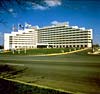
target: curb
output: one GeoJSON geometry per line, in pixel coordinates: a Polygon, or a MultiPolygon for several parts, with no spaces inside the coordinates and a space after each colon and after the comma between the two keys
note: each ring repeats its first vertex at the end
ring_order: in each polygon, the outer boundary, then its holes
{"type": "Polygon", "coordinates": [[[69,54],[82,51],[89,49],[87,48],[83,49],[82,49],[74,51],[69,52],[61,53],[50,54],[44,55],[47,56],[51,56],[58,55],[62,55],[69,54]]]}

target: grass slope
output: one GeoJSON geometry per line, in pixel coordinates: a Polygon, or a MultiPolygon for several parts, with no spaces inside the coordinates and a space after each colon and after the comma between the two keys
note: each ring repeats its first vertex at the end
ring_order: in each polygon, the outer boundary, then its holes
{"type": "Polygon", "coordinates": [[[25,49],[21,50],[23,49],[17,50],[13,51],[15,52],[11,51],[3,53],[0,53],[2,55],[37,55],[46,54],[59,53],[67,52],[72,51],[76,49],[76,50],[80,48],[54,48],[50,49],[46,48],[42,49],[44,48],[40,48],[36,49],[27,49],[25,53],[25,49]]]}
{"type": "Polygon", "coordinates": [[[45,88],[37,86],[28,85],[21,83],[8,80],[2,79],[0,79],[0,93],[3,94],[71,94],[73,93],[69,93],[65,92],[52,89],[48,88],[45,88]]]}

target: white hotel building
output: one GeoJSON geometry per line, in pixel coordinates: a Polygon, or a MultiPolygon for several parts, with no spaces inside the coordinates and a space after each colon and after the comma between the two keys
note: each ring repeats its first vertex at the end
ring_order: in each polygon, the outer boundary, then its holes
{"type": "Polygon", "coordinates": [[[62,48],[73,47],[92,47],[92,41],[93,37],[92,33],[92,29],[79,28],[78,26],[69,26],[69,23],[65,22],[64,23],[60,23],[52,25],[53,26],[48,26],[40,28],[38,26],[36,27],[32,27],[32,26],[28,28],[24,28],[23,30],[18,30],[16,33],[14,30],[10,33],[5,33],[4,36],[4,49],[6,50],[13,49],[26,48],[30,49],[31,48],[38,48],[42,47],[43,49],[43,47],[50,48],[60,48],[64,47],[62,48]]]}

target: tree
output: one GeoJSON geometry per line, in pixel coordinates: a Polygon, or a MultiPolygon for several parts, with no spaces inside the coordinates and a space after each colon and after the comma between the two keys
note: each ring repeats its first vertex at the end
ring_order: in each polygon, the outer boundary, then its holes
{"type": "Polygon", "coordinates": [[[94,48],[98,48],[99,46],[99,44],[97,44],[93,45],[94,48]]]}
{"type": "Polygon", "coordinates": [[[1,45],[0,44],[0,49],[3,49],[5,47],[1,45]]]}

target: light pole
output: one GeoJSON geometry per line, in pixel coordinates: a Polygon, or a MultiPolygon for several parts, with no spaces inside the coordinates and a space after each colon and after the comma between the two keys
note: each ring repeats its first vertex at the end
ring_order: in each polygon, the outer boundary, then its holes
{"type": "Polygon", "coordinates": [[[93,39],[91,39],[92,49],[92,54],[94,52],[93,41],[93,39]]]}
{"type": "Polygon", "coordinates": [[[26,46],[24,52],[26,55],[26,46]]]}

